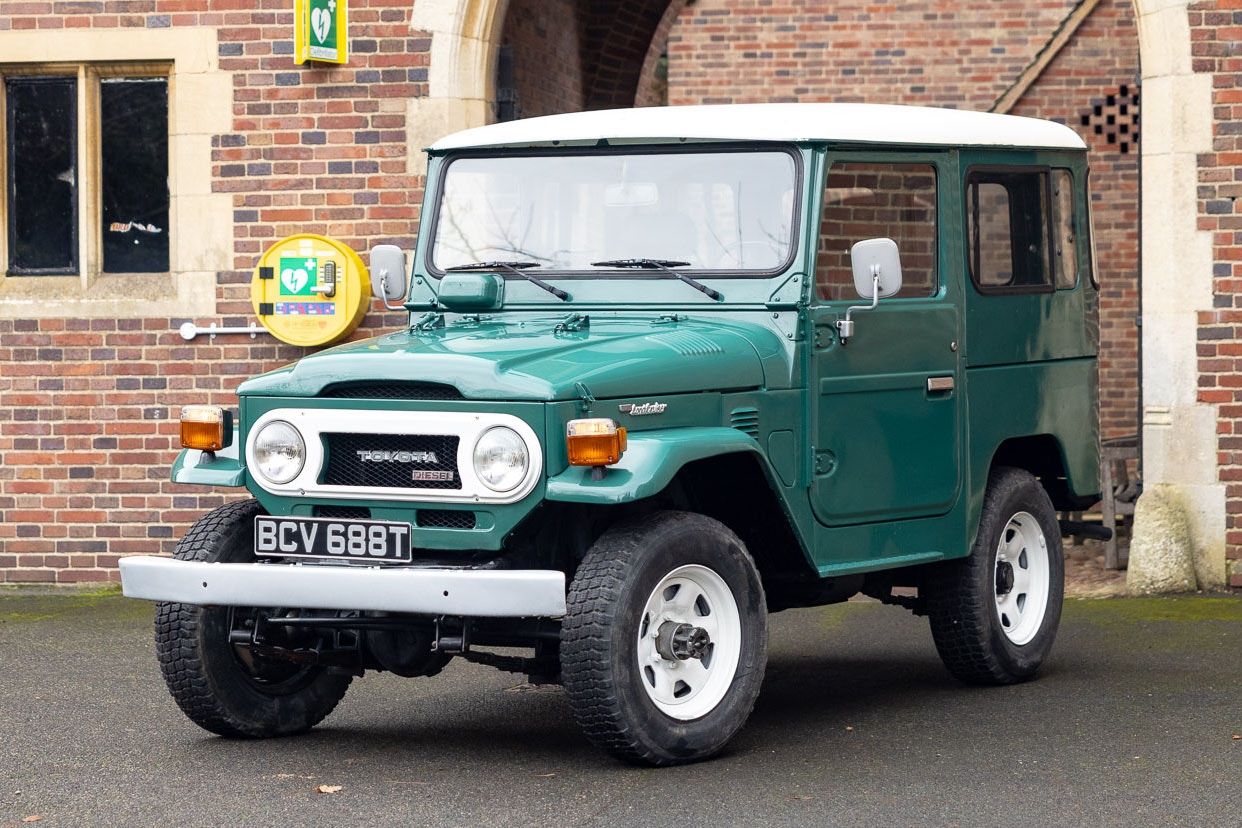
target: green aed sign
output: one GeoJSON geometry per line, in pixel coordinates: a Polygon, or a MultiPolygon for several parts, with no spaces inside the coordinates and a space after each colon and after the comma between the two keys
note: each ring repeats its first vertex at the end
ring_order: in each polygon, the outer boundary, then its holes
{"type": "Polygon", "coordinates": [[[348,50],[346,0],[295,0],[295,61],[300,64],[311,60],[342,64],[348,61],[348,50]]]}
{"type": "Polygon", "coordinates": [[[315,296],[315,287],[318,283],[318,263],[316,257],[303,257],[291,258],[281,257],[279,260],[280,296],[315,296]]]}

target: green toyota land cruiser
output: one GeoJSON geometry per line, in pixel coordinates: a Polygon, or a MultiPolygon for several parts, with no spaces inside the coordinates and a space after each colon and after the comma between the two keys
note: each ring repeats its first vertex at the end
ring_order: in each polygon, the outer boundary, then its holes
{"type": "Polygon", "coordinates": [[[577,721],[593,744],[630,761],[664,766],[715,754],[747,720],[765,675],[768,612],[839,602],[861,593],[926,615],[946,668],[968,684],[1007,684],[1032,678],[1053,646],[1063,597],[1063,557],[1057,512],[1095,501],[1097,485],[1097,293],[1090,250],[1086,146],[1069,128],[1050,122],[971,112],[869,105],[776,104],[575,113],[477,128],[432,145],[422,222],[411,268],[391,245],[371,251],[371,286],[386,305],[409,310],[404,330],[315,354],[239,386],[239,413],[193,405],[184,410],[176,482],[246,488],[250,494],[202,517],[179,543],[173,558],[129,557],[120,562],[125,594],[158,601],[155,642],[170,692],[192,721],[222,736],[258,737],[300,733],[320,722],[366,669],[431,677],[456,657],[562,684],[577,721]]]}

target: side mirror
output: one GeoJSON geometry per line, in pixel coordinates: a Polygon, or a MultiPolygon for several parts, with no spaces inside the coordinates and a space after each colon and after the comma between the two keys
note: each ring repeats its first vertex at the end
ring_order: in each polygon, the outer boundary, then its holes
{"type": "Polygon", "coordinates": [[[383,302],[386,308],[393,310],[405,310],[402,304],[393,305],[392,301],[404,299],[407,287],[404,253],[400,247],[393,245],[375,245],[370,252],[370,277],[372,294],[383,302]]]}
{"type": "Polygon", "coordinates": [[[847,307],[845,318],[837,321],[836,326],[841,343],[845,345],[854,334],[853,312],[876,309],[881,298],[888,298],[899,292],[902,280],[899,251],[895,242],[887,238],[874,238],[855,243],[851,249],[851,262],[855,288],[860,297],[870,301],[871,305],[847,307]]]}
{"type": "Polygon", "coordinates": [[[897,245],[891,238],[874,238],[855,243],[851,249],[851,262],[855,289],[861,299],[874,300],[892,297],[900,291],[902,284],[900,257],[897,245]]]}

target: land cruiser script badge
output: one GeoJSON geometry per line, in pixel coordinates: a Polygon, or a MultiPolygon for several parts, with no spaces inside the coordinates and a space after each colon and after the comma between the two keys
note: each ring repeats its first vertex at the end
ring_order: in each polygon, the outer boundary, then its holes
{"type": "Polygon", "coordinates": [[[642,416],[658,414],[663,414],[667,407],[667,404],[659,402],[650,402],[652,403],[632,404],[624,404],[619,406],[619,412],[633,416],[642,416]]]}

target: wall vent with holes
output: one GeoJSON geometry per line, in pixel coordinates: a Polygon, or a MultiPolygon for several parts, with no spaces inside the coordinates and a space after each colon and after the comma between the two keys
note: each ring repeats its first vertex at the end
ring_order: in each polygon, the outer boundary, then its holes
{"type": "Polygon", "coordinates": [[[1120,154],[1129,154],[1139,143],[1139,90],[1137,86],[1122,84],[1115,93],[1108,95],[1102,99],[1096,99],[1091,110],[1083,113],[1080,120],[1082,126],[1089,128],[1092,134],[1103,137],[1108,145],[1115,146],[1120,154]]]}

